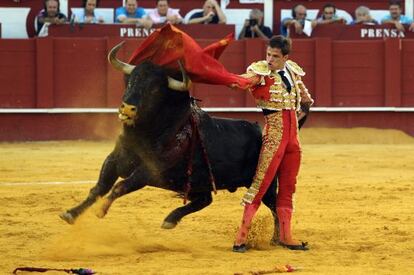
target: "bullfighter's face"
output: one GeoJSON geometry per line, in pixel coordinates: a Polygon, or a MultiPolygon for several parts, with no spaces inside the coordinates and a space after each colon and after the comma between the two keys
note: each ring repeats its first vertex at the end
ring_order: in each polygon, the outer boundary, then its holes
{"type": "Polygon", "coordinates": [[[285,63],[288,59],[288,55],[283,55],[283,54],[281,50],[282,49],[269,47],[268,46],[266,56],[266,60],[268,64],[269,69],[272,71],[278,70],[282,70],[284,68],[285,64],[285,63]]]}

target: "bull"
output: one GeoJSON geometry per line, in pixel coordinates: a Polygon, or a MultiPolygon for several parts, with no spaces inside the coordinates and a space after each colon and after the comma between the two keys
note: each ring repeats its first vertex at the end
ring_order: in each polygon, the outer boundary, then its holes
{"type": "MultiPolygon", "coordinates": [[[[99,198],[103,198],[103,202],[97,213],[97,217],[104,217],[112,204],[117,198],[142,188],[146,185],[174,191],[188,199],[189,203],[172,211],[163,221],[162,228],[169,229],[174,228],[183,217],[206,207],[212,202],[212,191],[226,189],[233,193],[239,187],[249,187],[255,173],[262,142],[261,129],[258,124],[242,120],[218,118],[212,117],[198,107],[188,91],[189,81],[183,68],[180,81],[169,76],[166,69],[146,61],[135,67],[117,59],[116,54],[121,47],[122,43],[113,48],[108,55],[109,62],[117,69],[129,75],[122,103],[119,109],[119,118],[123,123],[123,130],[117,141],[114,149],[104,161],[97,183],[90,191],[86,199],[78,205],[60,214],[61,219],[72,225],[77,218],[99,198]]],[[[262,200],[272,212],[275,224],[273,240],[277,240],[277,219],[275,211],[277,181],[275,179],[262,200]]]]}

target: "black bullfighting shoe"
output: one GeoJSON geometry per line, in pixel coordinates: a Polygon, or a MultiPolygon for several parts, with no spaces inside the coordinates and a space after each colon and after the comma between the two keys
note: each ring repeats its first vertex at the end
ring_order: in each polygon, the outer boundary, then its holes
{"type": "Polygon", "coordinates": [[[248,250],[247,249],[245,244],[241,244],[239,245],[233,245],[232,251],[235,252],[240,253],[244,253],[248,250]]]}
{"type": "Polygon", "coordinates": [[[309,250],[308,243],[306,242],[301,242],[301,244],[297,245],[293,245],[285,244],[281,242],[278,243],[283,247],[287,248],[291,250],[300,250],[305,251],[309,250]]]}

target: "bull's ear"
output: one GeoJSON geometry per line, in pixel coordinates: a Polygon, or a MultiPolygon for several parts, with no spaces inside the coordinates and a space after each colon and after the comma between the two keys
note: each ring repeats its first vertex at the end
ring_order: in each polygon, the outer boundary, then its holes
{"type": "Polygon", "coordinates": [[[123,45],[125,42],[126,41],[122,41],[122,42],[112,48],[108,55],[108,60],[113,67],[118,70],[123,72],[128,75],[130,75],[133,70],[135,67],[135,66],[125,63],[116,58],[116,55],[119,50],[123,45]]]}
{"type": "Polygon", "coordinates": [[[192,83],[186,72],[181,60],[178,61],[178,62],[182,75],[183,81],[179,81],[172,78],[168,76],[168,85],[171,89],[179,91],[188,91],[191,87],[192,83]]]}

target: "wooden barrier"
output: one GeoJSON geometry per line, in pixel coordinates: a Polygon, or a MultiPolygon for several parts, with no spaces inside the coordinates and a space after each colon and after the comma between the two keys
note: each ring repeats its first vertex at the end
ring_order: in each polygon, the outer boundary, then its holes
{"type": "MultiPolygon", "coordinates": [[[[109,49],[122,40],[118,37],[96,38],[51,38],[17,40],[7,39],[0,42],[0,57],[3,66],[0,66],[0,108],[42,108],[115,108],[119,105],[123,92],[123,76],[107,63],[106,56],[109,49]]],[[[414,73],[414,39],[392,39],[369,41],[334,41],[328,38],[294,39],[291,58],[303,66],[307,74],[304,80],[316,101],[315,107],[414,107],[414,73]]],[[[101,120],[112,125],[117,122],[115,116],[106,114],[23,114],[19,112],[0,112],[0,140],[7,140],[60,138],[96,138],[96,134],[90,134],[91,127],[101,120]],[[79,137],[65,129],[70,126],[79,130],[79,137]],[[115,122],[107,122],[109,115],[115,122]],[[85,127],[75,128],[86,123],[85,127]]],[[[318,113],[308,126],[348,127],[355,126],[398,128],[414,135],[413,112],[403,112],[383,111],[379,113],[362,111],[341,113],[333,112],[327,113],[318,113]]],[[[193,96],[202,100],[201,107],[254,107],[253,98],[248,93],[232,90],[226,87],[196,84],[192,92],[193,96]]],[[[243,73],[246,67],[253,61],[264,58],[265,42],[257,39],[232,42],[220,60],[230,72],[243,73]]],[[[126,43],[117,56],[126,61],[143,39],[126,39],[126,43]]],[[[216,40],[197,40],[204,47],[216,40]]],[[[249,116],[244,111],[240,116],[249,116]]]]}
{"type": "MultiPolygon", "coordinates": [[[[121,41],[119,37],[105,38],[50,38],[23,40],[3,40],[0,46],[0,56],[3,66],[0,67],[0,108],[18,107],[23,108],[116,107],[123,92],[123,76],[107,63],[106,58],[109,49],[121,41]]],[[[307,73],[304,80],[316,101],[315,105],[321,107],[379,107],[383,106],[402,107],[414,106],[413,74],[414,60],[414,40],[404,40],[392,39],[369,41],[333,41],[327,38],[303,40],[299,39],[294,41],[291,58],[300,64],[307,73]]],[[[196,84],[192,92],[193,96],[202,99],[202,107],[254,107],[254,102],[249,94],[219,86],[196,84]]],[[[257,39],[232,42],[220,59],[227,69],[235,73],[243,73],[246,67],[255,60],[264,59],[265,42],[257,39]]],[[[137,46],[141,43],[143,39],[127,39],[126,44],[118,55],[120,59],[127,60],[137,46]]],[[[216,40],[198,40],[203,47],[216,40]]]]}

